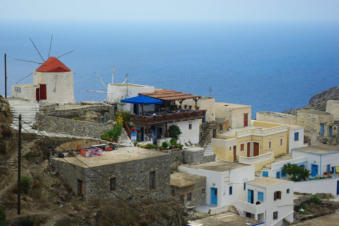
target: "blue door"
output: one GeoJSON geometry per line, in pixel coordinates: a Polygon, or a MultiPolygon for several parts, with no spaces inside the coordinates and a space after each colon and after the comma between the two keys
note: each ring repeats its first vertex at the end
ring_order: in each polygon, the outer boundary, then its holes
{"type": "Polygon", "coordinates": [[[337,195],[339,195],[339,179],[337,182],[337,195]]]}
{"type": "Polygon", "coordinates": [[[330,174],[331,172],[331,167],[329,163],[327,166],[327,173],[330,174]]]}
{"type": "Polygon", "coordinates": [[[324,136],[324,125],[322,122],[320,125],[320,135],[324,136]]]}
{"type": "Polygon", "coordinates": [[[276,178],[279,178],[277,179],[281,178],[281,175],[279,170],[277,173],[276,171],[276,178]]]}
{"type": "Polygon", "coordinates": [[[254,203],[254,191],[250,189],[248,189],[248,202],[250,203],[254,203]]]}
{"type": "Polygon", "coordinates": [[[318,175],[318,165],[314,164],[312,164],[311,167],[311,176],[314,177],[318,175]]]}
{"type": "Polygon", "coordinates": [[[211,205],[217,205],[218,201],[217,194],[217,188],[211,188],[211,205]]]}
{"type": "Polygon", "coordinates": [[[333,129],[331,125],[329,128],[329,137],[332,137],[333,135],[333,129]]]}

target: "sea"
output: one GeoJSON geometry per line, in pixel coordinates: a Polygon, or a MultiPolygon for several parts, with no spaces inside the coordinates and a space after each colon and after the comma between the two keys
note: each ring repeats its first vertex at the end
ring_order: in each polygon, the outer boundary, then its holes
{"type": "MultiPolygon", "coordinates": [[[[36,69],[38,64],[19,61],[16,58],[40,62],[42,61],[28,38],[32,39],[45,59],[49,56],[51,34],[53,36],[51,56],[59,56],[73,49],[73,52],[59,59],[74,72],[75,97],[78,102],[87,100],[98,101],[105,101],[105,94],[88,92],[91,90],[106,90],[98,79],[96,73],[100,75],[105,85],[111,82],[113,67],[114,69],[114,82],[118,83],[123,81],[128,73],[128,83],[152,85],[158,88],[171,89],[204,96],[212,95],[218,101],[252,105],[253,113],[260,111],[281,111],[306,105],[310,97],[331,87],[339,85],[339,23],[329,22],[184,22],[36,22],[11,22],[1,21],[0,26],[0,54],[7,54],[8,81],[9,87],[36,69]]],[[[4,82],[3,57],[0,56],[0,94],[4,93],[4,82]]],[[[32,83],[32,76],[30,76],[20,84],[32,83]]]]}

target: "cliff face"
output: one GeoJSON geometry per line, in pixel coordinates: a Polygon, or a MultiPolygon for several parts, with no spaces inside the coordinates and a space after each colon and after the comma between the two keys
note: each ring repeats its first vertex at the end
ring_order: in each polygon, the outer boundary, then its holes
{"type": "Polygon", "coordinates": [[[12,115],[10,111],[10,107],[8,102],[4,97],[0,95],[0,123],[2,124],[9,125],[12,121],[12,115]]]}
{"type": "Polygon", "coordinates": [[[326,109],[326,102],[329,100],[339,100],[339,87],[333,87],[329,89],[315,95],[309,100],[309,105],[306,105],[317,110],[325,111],[326,109]]]}
{"type": "Polygon", "coordinates": [[[4,97],[0,96],[0,154],[2,153],[6,153],[7,150],[10,142],[9,141],[12,136],[12,133],[10,128],[10,124],[11,124],[13,119],[10,110],[10,106],[8,102],[4,97]]]}
{"type": "Polygon", "coordinates": [[[309,109],[311,108],[316,110],[325,111],[326,109],[326,104],[328,100],[339,100],[339,87],[337,86],[321,92],[311,97],[309,101],[309,104],[303,107],[296,109],[290,109],[282,112],[284,113],[293,114],[295,115],[298,109],[309,109]]]}

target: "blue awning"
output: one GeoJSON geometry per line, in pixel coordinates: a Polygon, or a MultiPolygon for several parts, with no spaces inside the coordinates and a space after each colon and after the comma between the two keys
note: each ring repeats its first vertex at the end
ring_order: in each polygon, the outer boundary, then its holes
{"type": "Polygon", "coordinates": [[[124,103],[141,104],[161,104],[164,102],[161,100],[157,99],[142,95],[140,95],[135,97],[129,98],[127,98],[123,100],[120,101],[124,103]]]}

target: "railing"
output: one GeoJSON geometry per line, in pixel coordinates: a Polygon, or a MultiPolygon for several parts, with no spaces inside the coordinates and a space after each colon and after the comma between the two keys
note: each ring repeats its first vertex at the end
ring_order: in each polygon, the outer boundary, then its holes
{"type": "Polygon", "coordinates": [[[203,118],[204,116],[205,111],[203,110],[188,110],[184,111],[160,113],[160,114],[155,113],[148,115],[133,115],[131,116],[131,120],[136,124],[149,124],[147,125],[156,124],[160,124],[165,122],[169,122],[185,120],[196,119],[203,118]]]}
{"type": "Polygon", "coordinates": [[[252,164],[260,162],[274,158],[273,157],[273,153],[271,152],[266,153],[261,155],[250,157],[239,156],[239,162],[241,163],[248,164],[252,164]]]}
{"type": "Polygon", "coordinates": [[[266,135],[274,133],[285,132],[287,131],[287,127],[285,126],[276,126],[278,127],[266,128],[251,128],[244,130],[237,131],[237,136],[246,136],[250,135],[259,136],[266,135]]]}
{"type": "Polygon", "coordinates": [[[259,214],[264,212],[265,210],[265,208],[264,203],[257,204],[253,203],[246,202],[242,200],[239,200],[235,205],[238,209],[254,214],[259,214]]]}

